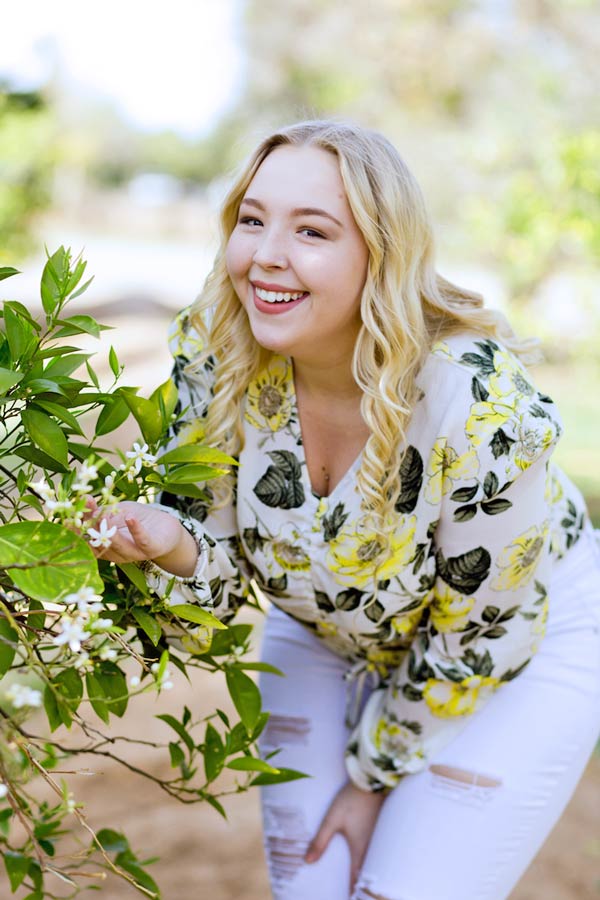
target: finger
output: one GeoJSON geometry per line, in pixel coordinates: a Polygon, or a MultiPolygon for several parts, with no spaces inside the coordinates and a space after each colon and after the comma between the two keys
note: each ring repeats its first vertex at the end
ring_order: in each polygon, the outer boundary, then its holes
{"type": "Polygon", "coordinates": [[[153,547],[153,542],[151,536],[139,521],[134,516],[126,516],[125,521],[135,545],[142,551],[149,552],[153,547]]]}
{"type": "Polygon", "coordinates": [[[304,858],[305,863],[313,863],[318,861],[327,848],[332,837],[339,829],[335,824],[332,819],[326,816],[321,825],[317,833],[309,845],[304,858]]]}

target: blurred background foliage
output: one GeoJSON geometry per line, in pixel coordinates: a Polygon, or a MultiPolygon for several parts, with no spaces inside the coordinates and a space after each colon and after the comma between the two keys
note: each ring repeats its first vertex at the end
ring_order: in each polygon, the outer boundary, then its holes
{"type": "MultiPolygon", "coordinates": [[[[441,270],[481,292],[505,310],[521,332],[539,334],[548,364],[538,378],[557,398],[570,434],[557,456],[585,490],[596,517],[600,519],[600,305],[596,290],[600,244],[600,68],[600,7],[595,0],[360,0],[248,0],[241,0],[240,50],[245,63],[241,90],[210,131],[196,140],[171,131],[143,132],[124,120],[107,104],[66,102],[57,79],[24,94],[6,84],[0,102],[0,260],[13,265],[47,239],[43,228],[60,213],[89,227],[150,233],[169,239],[201,240],[210,250],[215,240],[214,212],[229,173],[267,130],[303,117],[348,117],[383,132],[395,143],[422,184],[437,225],[441,270]]],[[[196,90],[211,90],[211,84],[189,86],[191,104],[196,90]]]]}

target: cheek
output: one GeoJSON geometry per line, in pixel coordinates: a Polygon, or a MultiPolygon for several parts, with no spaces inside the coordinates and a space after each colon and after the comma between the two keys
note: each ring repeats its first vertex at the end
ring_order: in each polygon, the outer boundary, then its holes
{"type": "Polygon", "coordinates": [[[239,241],[234,234],[230,238],[228,242],[225,255],[225,259],[227,270],[233,282],[243,276],[247,270],[247,264],[245,258],[243,243],[239,241]]]}

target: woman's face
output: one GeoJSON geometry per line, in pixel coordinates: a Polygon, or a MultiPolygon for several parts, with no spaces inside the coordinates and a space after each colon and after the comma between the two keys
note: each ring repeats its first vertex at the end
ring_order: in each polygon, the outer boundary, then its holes
{"type": "Polygon", "coordinates": [[[347,200],[336,156],[319,148],[283,146],[273,151],[259,167],[242,200],[237,223],[228,242],[226,257],[228,271],[235,290],[247,313],[257,343],[270,350],[318,365],[350,359],[360,326],[360,299],[367,273],[368,251],[347,200]]]}

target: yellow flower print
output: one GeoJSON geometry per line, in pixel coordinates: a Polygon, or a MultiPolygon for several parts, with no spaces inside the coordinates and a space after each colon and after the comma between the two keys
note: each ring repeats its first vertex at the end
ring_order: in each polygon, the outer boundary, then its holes
{"type": "Polygon", "coordinates": [[[545,419],[540,419],[530,416],[521,416],[516,427],[516,441],[511,450],[511,456],[515,464],[520,470],[524,471],[557,440],[556,426],[545,419]]]}
{"type": "Polygon", "coordinates": [[[388,720],[382,717],[377,722],[372,734],[373,744],[380,754],[394,758],[403,758],[417,750],[420,756],[424,755],[420,751],[420,741],[417,735],[409,729],[399,723],[388,720]]]}
{"type": "Polygon", "coordinates": [[[545,500],[550,505],[558,504],[564,498],[564,488],[554,469],[550,468],[548,474],[546,483],[545,500]]]}
{"type": "Polygon", "coordinates": [[[191,360],[197,357],[201,352],[203,348],[203,344],[198,333],[191,325],[189,317],[189,310],[184,310],[175,318],[170,327],[169,332],[169,341],[172,351],[174,357],[183,356],[187,359],[191,360]]]}
{"type": "Polygon", "coordinates": [[[452,490],[456,480],[461,479],[475,478],[479,470],[479,462],[475,451],[471,450],[462,455],[458,455],[456,451],[447,444],[447,438],[439,437],[434,444],[428,464],[427,471],[428,480],[425,491],[425,499],[432,504],[439,504],[443,495],[452,490]]]}
{"type": "Polygon", "coordinates": [[[431,622],[439,633],[447,633],[459,631],[467,623],[469,614],[475,602],[475,598],[462,595],[449,586],[438,580],[434,589],[432,603],[430,607],[431,622]]]}
{"type": "Polygon", "coordinates": [[[416,516],[399,518],[397,526],[387,543],[384,537],[373,530],[357,528],[353,531],[342,530],[329,544],[328,557],[328,565],[338,583],[360,589],[365,587],[376,578],[380,580],[387,580],[402,570],[413,558],[415,551],[416,516]]]}
{"type": "Polygon", "coordinates": [[[376,670],[381,677],[386,678],[390,669],[397,668],[400,664],[406,651],[395,649],[378,648],[377,646],[371,645],[367,648],[366,657],[368,663],[367,668],[370,671],[376,670]]]}
{"type": "Polygon", "coordinates": [[[200,443],[203,441],[205,434],[205,423],[203,419],[197,418],[183,424],[177,435],[179,444],[191,444],[200,443]]]}
{"type": "Polygon", "coordinates": [[[515,357],[505,351],[497,350],[494,354],[493,361],[495,372],[489,378],[488,385],[490,393],[495,399],[512,395],[517,395],[521,398],[534,396],[534,389],[528,380],[527,373],[515,357]]]}
{"type": "Polygon", "coordinates": [[[269,363],[250,384],[247,390],[247,399],[245,417],[248,422],[258,429],[276,432],[285,426],[289,420],[292,412],[291,394],[292,390],[292,373],[291,364],[282,357],[273,357],[269,363]]]}
{"type": "Polygon", "coordinates": [[[503,399],[480,401],[473,404],[465,428],[466,433],[472,445],[477,446],[481,444],[485,437],[493,434],[505,424],[515,414],[517,398],[513,396],[513,403],[503,399]]]}
{"type": "Polygon", "coordinates": [[[323,637],[331,637],[336,635],[338,630],[336,625],[330,621],[324,620],[318,620],[316,624],[317,633],[323,637]]]}
{"type": "Polygon", "coordinates": [[[304,571],[310,569],[310,559],[302,548],[298,545],[283,539],[273,541],[271,545],[271,550],[275,559],[284,570],[291,571],[304,571]]]}
{"type": "Polygon", "coordinates": [[[450,718],[468,715],[472,714],[482,702],[495,691],[499,684],[499,679],[478,675],[472,675],[459,682],[431,679],[427,681],[423,692],[424,698],[432,714],[440,718],[450,718]]]}
{"type": "Polygon", "coordinates": [[[503,549],[496,560],[496,564],[500,571],[497,577],[492,581],[491,586],[493,590],[514,590],[526,584],[531,580],[546,544],[546,538],[548,531],[548,525],[546,521],[541,527],[533,526],[514,539],[512,543],[503,549]]]}
{"type": "Polygon", "coordinates": [[[395,633],[401,636],[412,636],[423,615],[423,610],[428,603],[429,595],[427,597],[419,607],[403,614],[401,613],[395,616],[391,620],[391,624],[395,633]]]}

